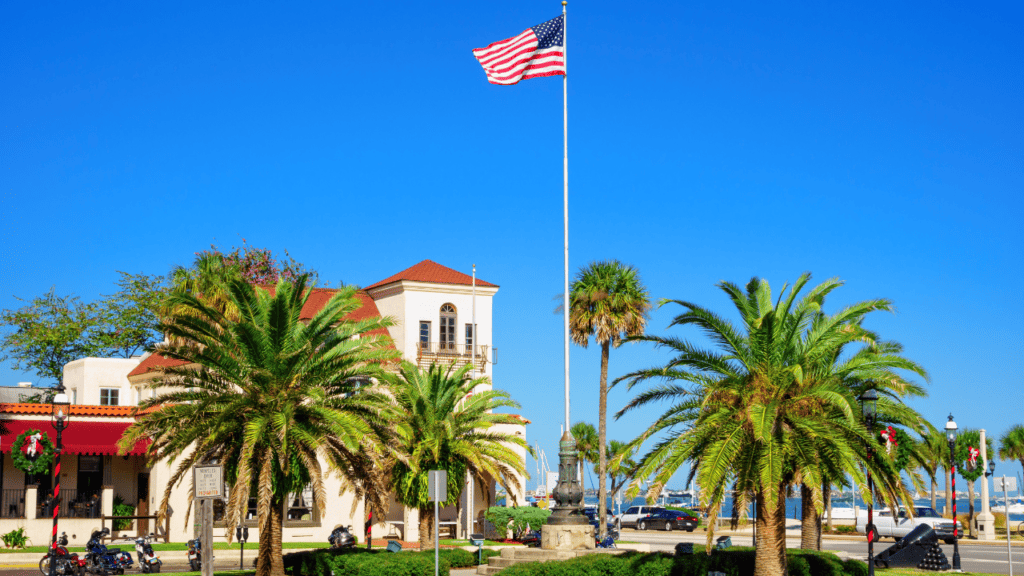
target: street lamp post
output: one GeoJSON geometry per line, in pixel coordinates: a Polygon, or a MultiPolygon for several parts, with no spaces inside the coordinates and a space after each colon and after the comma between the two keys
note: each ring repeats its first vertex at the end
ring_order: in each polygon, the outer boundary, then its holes
{"type": "MultiPolygon", "coordinates": [[[[869,490],[867,535],[868,545],[868,576],[874,576],[873,542],[875,538],[875,528],[873,522],[873,484],[870,465],[866,467],[868,491],[869,490]]],[[[863,414],[869,434],[873,442],[874,434],[873,428],[877,412],[877,394],[874,389],[867,389],[859,398],[863,414]]],[[[868,453],[869,460],[873,457],[873,453],[869,448],[868,453]]]]}
{"type": "Polygon", "coordinates": [[[955,486],[956,462],[955,451],[957,435],[957,425],[954,421],[951,413],[946,424],[945,428],[950,451],[950,471],[953,503],[952,507],[954,542],[954,547],[952,567],[954,570],[961,571],[961,566],[960,557],[958,549],[958,540],[959,522],[957,519],[957,498],[955,486]]]}
{"type": "Polygon", "coordinates": [[[58,526],[58,517],[60,509],[60,475],[62,447],[62,431],[67,428],[70,417],[70,402],[62,382],[60,383],[51,402],[51,421],[56,433],[54,474],[53,511],[53,521],[52,538],[50,552],[49,572],[51,576],[56,576],[56,549],[58,526]]]}

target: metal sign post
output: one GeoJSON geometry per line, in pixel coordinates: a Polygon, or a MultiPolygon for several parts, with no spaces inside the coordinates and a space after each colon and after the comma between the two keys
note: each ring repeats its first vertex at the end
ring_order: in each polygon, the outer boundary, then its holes
{"type": "MultiPolygon", "coordinates": [[[[224,490],[223,469],[221,465],[198,465],[193,467],[193,482],[194,496],[197,503],[201,505],[202,520],[201,525],[201,576],[213,576],[214,568],[213,544],[212,540],[213,524],[213,500],[224,498],[224,490]]],[[[198,511],[201,506],[196,506],[198,511]]]]}
{"type": "Polygon", "coordinates": [[[439,503],[447,500],[447,471],[443,470],[432,470],[428,472],[428,487],[429,499],[434,502],[434,522],[435,544],[435,576],[439,575],[439,532],[438,528],[439,514],[439,503]]]}
{"type": "Polygon", "coordinates": [[[1009,509],[1008,490],[1017,490],[1016,482],[1016,478],[1004,476],[1000,478],[994,478],[994,489],[997,490],[1001,487],[1004,494],[1004,507],[1006,519],[1007,545],[1009,571],[1009,575],[1013,576],[1013,567],[1011,542],[1011,529],[1009,517],[1009,509]]]}

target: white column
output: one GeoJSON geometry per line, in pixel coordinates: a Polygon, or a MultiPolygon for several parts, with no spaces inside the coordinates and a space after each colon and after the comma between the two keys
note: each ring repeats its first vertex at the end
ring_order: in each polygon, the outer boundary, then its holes
{"type": "MultiPolygon", "coordinates": [[[[975,520],[977,529],[978,539],[983,540],[995,540],[994,521],[994,516],[990,513],[989,494],[989,478],[983,474],[979,479],[981,482],[981,513],[977,515],[975,520]]],[[[980,447],[981,465],[984,471],[988,470],[987,466],[988,462],[987,457],[986,432],[983,428],[980,432],[980,447]]]]}

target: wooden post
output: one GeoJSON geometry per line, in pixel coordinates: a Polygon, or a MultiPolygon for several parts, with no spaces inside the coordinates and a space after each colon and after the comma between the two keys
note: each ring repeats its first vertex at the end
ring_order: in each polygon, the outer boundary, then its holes
{"type": "Polygon", "coordinates": [[[212,547],[213,541],[212,535],[213,529],[213,500],[205,497],[202,501],[201,553],[202,561],[201,572],[202,576],[213,576],[214,572],[213,559],[214,556],[212,547]]]}

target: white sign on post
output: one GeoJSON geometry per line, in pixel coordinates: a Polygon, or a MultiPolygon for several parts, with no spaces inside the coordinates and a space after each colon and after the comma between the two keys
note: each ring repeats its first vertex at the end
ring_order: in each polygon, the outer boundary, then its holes
{"type": "Polygon", "coordinates": [[[223,469],[221,465],[205,465],[194,467],[194,494],[196,499],[204,499],[211,498],[213,499],[224,498],[224,490],[223,469]]]}
{"type": "Polygon", "coordinates": [[[428,483],[429,501],[436,502],[443,502],[447,500],[447,471],[443,470],[432,470],[428,472],[428,483]]]}
{"type": "Polygon", "coordinates": [[[1016,477],[1000,477],[998,478],[993,478],[995,491],[1003,491],[1008,492],[1017,490],[1016,477]]]}

